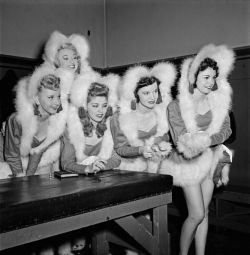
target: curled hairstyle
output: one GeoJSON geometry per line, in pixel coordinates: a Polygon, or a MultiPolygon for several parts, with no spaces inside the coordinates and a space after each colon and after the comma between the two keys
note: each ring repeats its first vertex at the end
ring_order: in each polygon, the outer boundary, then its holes
{"type": "MultiPolygon", "coordinates": [[[[88,103],[93,99],[91,98],[100,97],[105,97],[108,101],[109,89],[106,85],[95,82],[93,83],[92,83],[88,91],[87,99],[87,103],[88,103]]],[[[87,112],[84,108],[85,107],[80,107],[78,113],[80,118],[83,125],[83,129],[85,137],[86,136],[92,136],[94,127],[87,112]]],[[[96,134],[98,138],[103,137],[104,133],[107,128],[106,123],[107,118],[113,115],[112,109],[109,105],[108,107],[105,115],[101,121],[97,123],[96,130],[96,134]]]]}
{"type": "Polygon", "coordinates": [[[40,92],[43,86],[44,89],[45,88],[56,91],[59,89],[60,89],[60,78],[52,74],[48,74],[41,78],[41,79],[38,86],[38,91],[40,92]]]}
{"type": "MultiPolygon", "coordinates": [[[[37,87],[38,92],[41,92],[42,88],[50,89],[51,90],[56,91],[60,89],[60,78],[52,74],[48,74],[41,78],[41,80],[39,82],[38,89],[37,87]]],[[[34,108],[34,114],[41,117],[42,116],[39,110],[39,105],[35,103],[33,106],[34,108]]],[[[57,110],[57,113],[61,111],[62,110],[62,106],[61,104],[57,110]]]]}
{"type": "MultiPolygon", "coordinates": [[[[194,84],[189,84],[189,91],[192,95],[194,92],[194,88],[198,87],[197,86],[196,83],[199,72],[203,71],[210,67],[211,68],[214,70],[215,70],[216,75],[216,79],[218,77],[219,73],[219,69],[216,61],[210,58],[205,58],[200,64],[198,69],[195,74],[195,80],[194,84]]],[[[218,86],[216,82],[215,83],[213,87],[212,87],[211,91],[214,91],[218,89],[218,86]]]]}
{"type": "Polygon", "coordinates": [[[73,44],[69,43],[64,43],[66,44],[63,44],[58,48],[57,53],[55,60],[55,67],[57,68],[61,67],[59,65],[58,55],[59,51],[65,49],[72,50],[73,52],[77,57],[77,64],[78,64],[76,72],[79,74],[80,72],[81,64],[80,57],[77,51],[77,50],[73,44]]]}
{"type": "Polygon", "coordinates": [[[160,91],[159,87],[160,83],[160,80],[153,76],[149,77],[144,77],[140,78],[140,79],[137,83],[136,90],[135,88],[134,94],[136,101],[136,103],[140,103],[138,102],[140,101],[138,93],[139,89],[140,89],[147,86],[151,85],[155,83],[157,83],[158,94],[158,98],[156,103],[158,104],[162,102],[161,94],[160,91]]]}

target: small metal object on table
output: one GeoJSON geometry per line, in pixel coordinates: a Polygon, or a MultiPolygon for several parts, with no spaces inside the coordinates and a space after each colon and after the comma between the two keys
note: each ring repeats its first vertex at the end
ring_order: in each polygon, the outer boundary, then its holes
{"type": "MultiPolygon", "coordinates": [[[[172,177],[167,175],[161,175],[129,171],[112,170],[105,171],[94,176],[79,176],[78,178],[50,179],[48,175],[32,176],[0,180],[0,250],[3,250],[71,231],[103,223],[115,222],[129,234],[144,250],[150,254],[169,254],[169,243],[167,213],[168,205],[172,200],[172,177]],[[152,225],[148,224],[147,217],[140,217],[134,216],[143,211],[148,211],[152,212],[152,225]]],[[[94,254],[108,254],[108,241],[106,237],[105,231],[97,233],[94,239],[92,248],[94,254]]]]}

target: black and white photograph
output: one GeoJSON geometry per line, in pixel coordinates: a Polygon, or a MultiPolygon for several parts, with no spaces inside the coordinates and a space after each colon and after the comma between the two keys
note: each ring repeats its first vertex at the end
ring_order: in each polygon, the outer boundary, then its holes
{"type": "Polygon", "coordinates": [[[246,255],[250,254],[250,0],[0,0],[0,255],[246,255]]]}

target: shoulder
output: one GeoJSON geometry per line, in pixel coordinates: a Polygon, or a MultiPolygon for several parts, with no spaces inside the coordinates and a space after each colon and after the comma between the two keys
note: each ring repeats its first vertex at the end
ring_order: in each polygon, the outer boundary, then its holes
{"type": "Polygon", "coordinates": [[[20,125],[20,124],[17,117],[17,113],[12,113],[9,117],[7,122],[8,122],[9,125],[20,125]]]}
{"type": "Polygon", "coordinates": [[[168,106],[168,108],[167,106],[168,112],[180,112],[179,100],[176,99],[176,100],[171,101],[168,106]]]}

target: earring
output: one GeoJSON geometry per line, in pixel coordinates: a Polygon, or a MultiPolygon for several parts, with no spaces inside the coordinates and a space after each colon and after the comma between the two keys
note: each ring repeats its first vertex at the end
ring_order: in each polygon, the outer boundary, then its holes
{"type": "Polygon", "coordinates": [[[37,117],[42,117],[42,116],[39,110],[39,104],[34,103],[36,104],[33,105],[34,109],[34,115],[39,116],[37,117]]]}
{"type": "Polygon", "coordinates": [[[136,110],[136,100],[133,99],[131,102],[131,108],[132,110],[136,110]]]}

